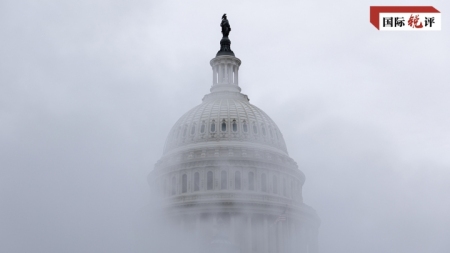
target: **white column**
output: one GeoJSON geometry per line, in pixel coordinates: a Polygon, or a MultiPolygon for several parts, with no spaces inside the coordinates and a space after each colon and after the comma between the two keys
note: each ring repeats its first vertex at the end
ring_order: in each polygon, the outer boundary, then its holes
{"type": "Polygon", "coordinates": [[[222,79],[221,83],[224,84],[226,73],[226,68],[225,64],[221,64],[222,79]]]}
{"type": "Polygon", "coordinates": [[[251,217],[249,214],[247,217],[247,228],[248,232],[247,237],[248,235],[247,244],[248,248],[247,252],[252,252],[252,241],[253,237],[252,230],[251,217]]]}
{"type": "Polygon", "coordinates": [[[279,223],[276,223],[276,227],[275,232],[276,236],[275,241],[276,239],[275,243],[276,251],[277,253],[281,253],[281,236],[282,238],[281,231],[282,231],[281,228],[281,222],[277,222],[279,223]]]}
{"type": "Polygon", "coordinates": [[[197,251],[199,251],[201,250],[200,243],[200,214],[196,214],[198,215],[195,215],[195,240],[197,241],[195,241],[197,249],[197,251]]]}
{"type": "Polygon", "coordinates": [[[231,66],[232,78],[231,83],[234,84],[235,84],[234,74],[235,72],[235,66],[233,63],[231,66]]]}
{"type": "Polygon", "coordinates": [[[219,82],[219,71],[220,73],[219,65],[215,65],[215,69],[216,73],[215,78],[215,84],[218,84],[219,82]]]}
{"type": "Polygon", "coordinates": [[[270,253],[269,243],[269,239],[270,235],[269,234],[268,223],[268,219],[266,215],[264,215],[264,229],[262,238],[263,240],[264,245],[263,246],[263,252],[266,253],[270,253]]]}
{"type": "Polygon", "coordinates": [[[237,66],[236,65],[235,72],[235,84],[238,85],[239,84],[238,79],[238,71],[239,67],[237,66]]]}
{"type": "Polygon", "coordinates": [[[228,72],[228,83],[231,84],[233,83],[233,65],[231,64],[227,64],[228,72]]]}
{"type": "Polygon", "coordinates": [[[288,220],[289,223],[287,224],[288,226],[288,233],[287,237],[288,241],[288,251],[291,252],[293,251],[293,234],[294,236],[293,225],[294,225],[291,220],[288,220]]]}
{"type": "Polygon", "coordinates": [[[212,66],[213,74],[212,85],[215,85],[215,77],[216,75],[215,66],[212,66]]]}
{"type": "Polygon", "coordinates": [[[223,83],[226,83],[227,79],[227,65],[225,64],[221,65],[223,66],[223,83]]]}
{"type": "Polygon", "coordinates": [[[235,236],[236,238],[235,233],[235,219],[234,214],[230,214],[230,240],[232,243],[236,243],[235,236]]]}

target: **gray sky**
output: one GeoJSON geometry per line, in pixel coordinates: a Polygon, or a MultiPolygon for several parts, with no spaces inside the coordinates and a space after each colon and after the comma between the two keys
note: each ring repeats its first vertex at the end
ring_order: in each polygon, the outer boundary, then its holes
{"type": "Polygon", "coordinates": [[[241,59],[240,86],[251,102],[269,114],[283,133],[291,157],[296,160],[307,178],[304,188],[304,201],[316,209],[322,220],[319,239],[322,252],[410,252],[450,252],[450,100],[450,62],[449,3],[445,1],[397,1],[395,5],[431,5],[441,11],[443,17],[442,32],[379,32],[369,22],[369,5],[390,5],[390,1],[245,1],[94,1],[2,1],[0,8],[0,252],[139,252],[137,226],[142,226],[149,195],[146,176],[161,155],[165,139],[171,127],[182,114],[199,103],[211,84],[211,71],[209,63],[219,49],[221,15],[227,13],[232,29],[230,36],[233,52],[241,59]]]}

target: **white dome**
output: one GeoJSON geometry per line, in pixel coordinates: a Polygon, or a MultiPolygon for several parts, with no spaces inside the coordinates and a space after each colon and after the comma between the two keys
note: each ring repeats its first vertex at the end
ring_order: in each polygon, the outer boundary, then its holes
{"type": "Polygon", "coordinates": [[[193,236],[190,240],[196,252],[231,252],[235,250],[244,253],[256,252],[269,253],[279,253],[300,252],[317,253],[317,235],[320,222],[314,210],[303,203],[302,192],[305,177],[293,159],[289,157],[282,134],[272,119],[258,107],[250,104],[247,96],[241,93],[239,85],[239,69],[241,62],[230,49],[230,40],[225,36],[221,41],[221,49],[210,63],[212,70],[212,80],[211,93],[205,96],[202,103],[185,113],[173,126],[166,141],[163,155],[149,175],[148,181],[156,200],[162,204],[162,210],[178,231],[187,233],[171,233],[170,236],[178,234],[185,240],[188,234],[193,236]],[[214,227],[221,229],[221,236],[212,237],[214,227]]]}
{"type": "Polygon", "coordinates": [[[247,96],[237,92],[214,92],[205,96],[202,104],[195,107],[183,115],[175,124],[172,128],[167,139],[164,153],[191,144],[212,142],[216,143],[219,141],[222,143],[227,141],[238,142],[245,145],[246,143],[254,145],[258,143],[271,149],[276,149],[287,155],[287,151],[284,139],[280,131],[274,122],[267,114],[257,107],[249,103],[247,96]]]}

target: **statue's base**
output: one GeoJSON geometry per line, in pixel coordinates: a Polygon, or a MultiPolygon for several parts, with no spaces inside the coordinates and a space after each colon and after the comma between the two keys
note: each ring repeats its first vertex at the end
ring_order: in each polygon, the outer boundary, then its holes
{"type": "Polygon", "coordinates": [[[230,47],[231,43],[231,42],[228,37],[223,37],[220,42],[221,47],[216,56],[224,55],[228,55],[235,56],[233,51],[232,51],[230,47]]]}

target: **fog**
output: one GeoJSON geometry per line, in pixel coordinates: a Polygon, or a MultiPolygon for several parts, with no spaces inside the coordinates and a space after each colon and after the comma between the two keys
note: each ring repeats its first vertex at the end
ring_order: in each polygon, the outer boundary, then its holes
{"type": "MultiPolygon", "coordinates": [[[[275,1],[117,1],[15,1],[1,0],[0,7],[0,252],[157,252],[162,249],[150,243],[167,229],[164,224],[151,222],[159,214],[148,211],[153,206],[146,177],[162,154],[165,139],[176,120],[191,108],[199,104],[211,85],[211,69],[209,62],[219,50],[221,15],[227,13],[231,28],[231,48],[242,63],[240,70],[240,86],[252,103],[266,112],[277,124],[285,138],[289,154],[306,176],[303,192],[304,201],[315,208],[321,220],[319,235],[320,252],[410,252],[450,252],[450,135],[449,98],[450,33],[446,29],[450,24],[446,17],[450,4],[443,1],[397,1],[395,5],[432,5],[443,14],[442,32],[380,32],[369,23],[369,5],[389,5],[386,1],[327,1],[323,2],[275,1]]],[[[179,243],[168,240],[162,243],[170,244],[179,243]]]]}

